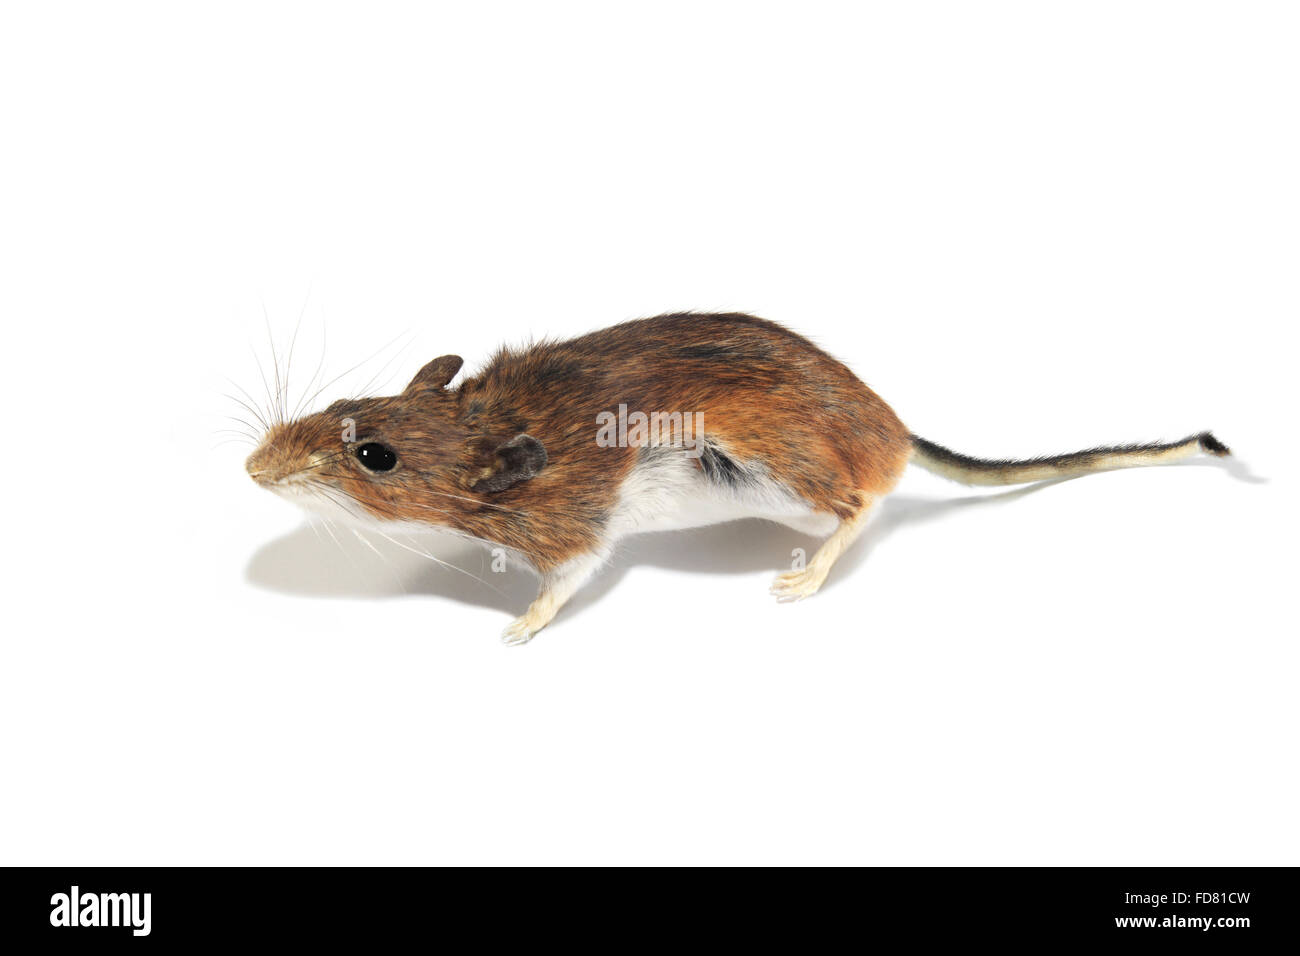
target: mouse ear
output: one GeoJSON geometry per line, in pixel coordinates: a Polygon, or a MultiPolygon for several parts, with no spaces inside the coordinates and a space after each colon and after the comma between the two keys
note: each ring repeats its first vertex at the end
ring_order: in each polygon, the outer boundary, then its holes
{"type": "Polygon", "coordinates": [[[527,434],[521,433],[498,447],[493,454],[491,463],[483,471],[471,487],[473,491],[489,493],[503,490],[519,482],[532,478],[544,468],[548,460],[547,452],[539,440],[527,434]]]}
{"type": "Polygon", "coordinates": [[[434,359],[425,365],[414,377],[405,389],[405,393],[411,393],[419,391],[438,389],[445,387],[457,373],[463,364],[463,359],[455,355],[445,355],[434,359]]]}

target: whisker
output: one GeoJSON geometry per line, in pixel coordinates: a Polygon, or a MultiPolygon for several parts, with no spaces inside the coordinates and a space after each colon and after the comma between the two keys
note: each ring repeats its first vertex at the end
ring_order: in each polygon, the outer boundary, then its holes
{"type": "Polygon", "coordinates": [[[284,372],[284,394],[282,404],[286,415],[288,402],[291,365],[297,338],[310,300],[310,287],[307,296],[300,311],[291,339],[284,372]]]}
{"type": "Polygon", "coordinates": [[[274,406],[269,383],[260,359],[257,354],[256,349],[250,345],[250,351],[253,357],[264,388],[265,395],[267,400],[267,407],[265,417],[268,421],[274,421],[274,416],[271,409],[274,406]]]}
{"type": "Polygon", "coordinates": [[[431,560],[443,566],[461,573],[467,576],[504,597],[509,597],[503,592],[485,580],[462,568],[438,558],[433,555],[398,541],[380,531],[376,530],[377,534],[396,545],[431,560]]]}
{"type": "Polygon", "coordinates": [[[394,569],[391,561],[367,538],[362,533],[359,529],[352,528],[353,534],[382,560],[403,592],[409,594],[409,592],[404,583],[394,569]]]}
{"type": "MultiPolygon", "coordinates": [[[[354,511],[351,507],[336,499],[336,503],[355,516],[365,519],[372,519],[371,512],[393,521],[402,521],[409,520],[407,515],[398,512],[387,506],[380,506],[362,501],[342,487],[317,483],[319,487],[330,493],[343,496],[355,504],[360,511],[354,511]]],[[[453,516],[453,512],[444,509],[430,508],[433,512],[444,515],[453,516]]],[[[457,529],[446,528],[446,530],[457,531],[457,529]]],[[[335,477],[327,474],[321,477],[335,477]]]]}
{"type": "Polygon", "coordinates": [[[424,490],[430,493],[462,501],[505,512],[519,514],[526,514],[527,512],[521,509],[517,509],[477,499],[461,496],[426,488],[424,490]]]}
{"type": "Polygon", "coordinates": [[[312,528],[314,534],[317,536],[318,540],[323,540],[320,534],[318,523],[319,519],[310,512],[306,512],[308,526],[312,528]]]}
{"type": "MultiPolygon", "coordinates": [[[[365,520],[370,517],[364,511],[364,507],[352,495],[340,488],[334,488],[315,481],[304,482],[310,492],[323,500],[332,502],[353,517],[365,520]],[[345,501],[338,499],[338,493],[363,508],[359,513],[345,501]]],[[[378,535],[393,544],[445,567],[463,574],[495,592],[504,598],[510,597],[486,580],[463,568],[439,558],[435,555],[399,541],[377,528],[370,528],[378,535]]],[[[332,535],[327,524],[325,529],[332,535]]]]}
{"type": "Polygon", "coordinates": [[[322,338],[321,355],[317,367],[304,390],[304,396],[295,407],[293,413],[293,417],[296,421],[303,409],[303,403],[306,399],[307,394],[317,379],[324,366],[326,351],[326,331],[322,319],[322,338]]]}
{"type": "Polygon", "coordinates": [[[223,393],[223,396],[237,403],[254,416],[263,427],[263,431],[269,431],[270,427],[260,412],[251,405],[237,397],[228,393],[223,393]]]}
{"type": "MultiPolygon", "coordinates": [[[[490,502],[424,487],[420,491],[512,514],[528,514],[528,511],[497,504],[490,502]]],[[[343,452],[317,463],[315,469],[316,476],[332,478],[340,480],[354,478],[354,475],[323,471],[319,470],[325,466],[342,459],[349,457],[347,452],[343,452]]],[[[442,509],[435,509],[442,513],[449,514],[453,513],[442,509]]]]}
{"type": "Polygon", "coordinates": [[[327,382],[313,393],[307,404],[315,400],[321,393],[341,379],[370,361],[383,352],[409,332],[408,330],[397,335],[373,354],[327,382]]]}
{"type": "Polygon", "coordinates": [[[233,428],[237,427],[241,430],[255,437],[261,435],[256,426],[244,419],[233,415],[226,415],[218,424],[224,427],[233,428]]]}
{"type": "Polygon", "coordinates": [[[335,534],[332,527],[332,523],[327,519],[323,519],[322,525],[327,533],[348,561],[353,567],[359,577],[364,577],[364,573],[354,557],[343,547],[342,543],[335,534]]]}
{"type": "Polygon", "coordinates": [[[281,405],[282,394],[280,370],[279,363],[267,307],[263,299],[262,307],[268,342],[270,346],[274,370],[275,396],[273,407],[276,414],[276,421],[280,424],[284,424],[281,405]]]}
{"type": "MultiPolygon", "coordinates": [[[[356,395],[357,398],[367,397],[371,388],[379,377],[398,359],[403,356],[414,342],[414,334],[393,356],[391,356],[388,360],[362,388],[356,395]]],[[[393,377],[390,374],[389,381],[393,377]]]]}
{"type": "Polygon", "coordinates": [[[257,436],[261,434],[253,423],[247,421],[247,420],[234,415],[229,415],[225,417],[230,421],[244,426],[249,430],[250,434],[257,436]]]}
{"type": "MultiPolygon", "coordinates": [[[[366,519],[371,518],[367,511],[373,511],[384,517],[397,521],[405,520],[405,516],[389,508],[377,506],[370,503],[363,503],[354,495],[340,487],[333,487],[326,485],[317,485],[323,489],[327,489],[331,493],[342,495],[350,501],[356,504],[362,511],[356,512],[336,499],[337,503],[355,516],[366,519]]],[[[451,512],[439,509],[433,509],[442,514],[451,514],[451,512]]]]}

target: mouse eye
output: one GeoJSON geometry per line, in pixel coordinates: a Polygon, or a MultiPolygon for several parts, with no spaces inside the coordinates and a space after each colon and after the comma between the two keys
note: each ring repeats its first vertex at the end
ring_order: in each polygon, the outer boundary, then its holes
{"type": "Polygon", "coordinates": [[[358,461],[367,469],[374,472],[384,472],[392,470],[397,463],[397,457],[395,452],[387,446],[377,442],[368,442],[358,447],[355,452],[358,461]]]}

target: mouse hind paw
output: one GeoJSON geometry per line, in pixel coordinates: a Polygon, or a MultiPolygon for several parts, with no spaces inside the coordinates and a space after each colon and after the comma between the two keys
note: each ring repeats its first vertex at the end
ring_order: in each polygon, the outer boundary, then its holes
{"type": "Polygon", "coordinates": [[[841,521],[834,533],[825,541],[805,567],[778,575],[771,586],[771,593],[782,603],[797,601],[812,596],[820,589],[836,561],[856,539],[865,525],[873,499],[870,495],[863,494],[864,503],[855,514],[841,521]]]}

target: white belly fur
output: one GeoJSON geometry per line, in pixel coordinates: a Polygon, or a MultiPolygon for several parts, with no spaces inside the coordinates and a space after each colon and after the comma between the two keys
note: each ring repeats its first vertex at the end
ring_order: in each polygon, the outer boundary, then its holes
{"type": "Polygon", "coordinates": [[[778,482],[751,472],[752,480],[736,487],[709,481],[694,460],[677,449],[663,449],[660,453],[643,455],[621,487],[618,501],[608,527],[609,541],[635,533],[684,529],[750,518],[772,520],[817,537],[829,535],[840,523],[834,514],[817,511],[778,482]]]}

